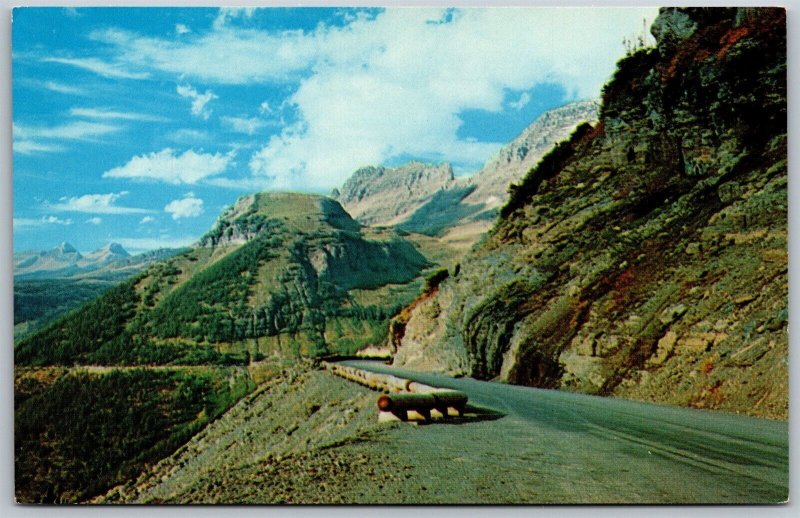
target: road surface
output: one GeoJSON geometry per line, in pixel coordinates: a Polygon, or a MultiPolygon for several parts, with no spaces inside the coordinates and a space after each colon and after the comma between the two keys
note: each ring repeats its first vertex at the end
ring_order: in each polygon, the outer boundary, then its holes
{"type": "MultiPolygon", "coordinates": [[[[524,387],[404,370],[369,361],[344,361],[346,365],[400,376],[431,385],[460,390],[468,393],[470,404],[501,412],[506,417],[492,423],[502,429],[501,421],[516,434],[526,434],[547,451],[532,463],[550,464],[550,473],[564,479],[561,484],[568,487],[571,472],[581,479],[579,489],[586,492],[571,502],[712,503],[778,503],[788,500],[788,423],[723,413],[524,387]]],[[[488,438],[502,445],[504,437],[488,438]]]]}

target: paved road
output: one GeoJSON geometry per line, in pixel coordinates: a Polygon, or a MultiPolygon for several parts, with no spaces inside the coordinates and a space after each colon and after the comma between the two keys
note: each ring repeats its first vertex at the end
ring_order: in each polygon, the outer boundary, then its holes
{"type": "Polygon", "coordinates": [[[642,502],[775,503],[788,500],[788,423],[722,413],[509,385],[409,371],[366,361],[348,361],[343,364],[378,372],[389,373],[432,385],[461,390],[467,393],[472,404],[501,412],[510,420],[522,422],[525,433],[559,451],[559,459],[596,474],[598,491],[602,491],[604,484],[629,486],[632,494],[639,495],[642,502]]]}

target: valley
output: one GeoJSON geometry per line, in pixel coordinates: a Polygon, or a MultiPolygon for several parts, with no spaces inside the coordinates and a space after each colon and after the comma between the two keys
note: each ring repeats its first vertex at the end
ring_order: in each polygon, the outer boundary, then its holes
{"type": "Polygon", "coordinates": [[[110,243],[96,251],[83,255],[68,243],[64,242],[49,251],[14,253],[14,332],[15,340],[28,335],[99,295],[121,281],[140,272],[152,263],[160,261],[180,252],[180,249],[160,249],[132,256],[119,243],[110,243]]]}

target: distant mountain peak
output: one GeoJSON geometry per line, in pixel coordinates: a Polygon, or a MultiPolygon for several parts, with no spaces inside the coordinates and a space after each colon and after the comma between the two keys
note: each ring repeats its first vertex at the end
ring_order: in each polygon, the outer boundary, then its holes
{"type": "Polygon", "coordinates": [[[110,242],[100,249],[99,251],[114,255],[116,256],[129,257],[130,255],[124,248],[121,244],[114,242],[110,242]]]}
{"type": "Polygon", "coordinates": [[[72,253],[76,253],[78,251],[71,244],[65,241],[56,246],[54,250],[55,251],[64,254],[72,253]]]}
{"type": "Polygon", "coordinates": [[[497,209],[507,201],[509,185],[519,180],[557,143],[567,138],[580,123],[597,121],[598,102],[593,100],[573,102],[543,113],[513,140],[504,146],[484,164],[483,168],[470,177],[455,178],[451,164],[429,164],[413,161],[399,167],[369,166],[357,169],[340,189],[335,189],[331,194],[357,221],[368,225],[395,226],[404,230],[430,235],[442,233],[448,241],[466,249],[482,234],[489,229],[497,209]]]}

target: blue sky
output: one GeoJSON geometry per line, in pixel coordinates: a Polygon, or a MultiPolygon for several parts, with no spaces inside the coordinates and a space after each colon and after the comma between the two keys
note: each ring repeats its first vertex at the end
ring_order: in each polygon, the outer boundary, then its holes
{"type": "Polygon", "coordinates": [[[51,248],[63,240],[86,252],[114,240],[134,252],[189,244],[209,229],[220,212],[244,193],[265,190],[294,190],[327,193],[364,165],[396,165],[406,160],[449,161],[460,174],[475,172],[504,143],[512,139],[542,112],[572,100],[596,97],[624,51],[622,40],[642,32],[643,19],[652,20],[656,9],[395,9],[23,8],[14,10],[12,42],[13,77],[14,251],[51,248]]]}

